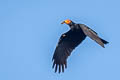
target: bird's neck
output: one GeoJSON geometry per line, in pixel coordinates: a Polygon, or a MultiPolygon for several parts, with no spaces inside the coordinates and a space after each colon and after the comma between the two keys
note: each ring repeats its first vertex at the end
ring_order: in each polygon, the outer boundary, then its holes
{"type": "Polygon", "coordinates": [[[75,24],[74,22],[70,22],[72,23],[68,24],[71,29],[74,28],[75,24]]]}

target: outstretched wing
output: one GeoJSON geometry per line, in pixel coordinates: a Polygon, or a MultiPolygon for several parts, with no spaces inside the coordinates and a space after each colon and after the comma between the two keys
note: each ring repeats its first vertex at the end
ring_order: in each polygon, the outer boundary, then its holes
{"type": "Polygon", "coordinates": [[[95,31],[94,31],[85,25],[84,24],[80,24],[81,29],[82,29],[86,36],[90,37],[91,39],[95,41],[104,48],[104,44],[107,44],[108,42],[100,38],[95,31]]]}
{"type": "Polygon", "coordinates": [[[59,66],[59,73],[60,73],[62,69],[62,72],[64,72],[64,68],[67,68],[67,61],[68,55],[69,57],[74,48],[80,44],[85,38],[86,36],[83,38],[83,36],[79,36],[75,34],[75,33],[70,30],[71,31],[69,31],[66,33],[62,34],[62,36],[61,36],[57,46],[54,53],[53,57],[52,61],[53,59],[53,69],[55,66],[55,71],[56,73],[59,66]]]}

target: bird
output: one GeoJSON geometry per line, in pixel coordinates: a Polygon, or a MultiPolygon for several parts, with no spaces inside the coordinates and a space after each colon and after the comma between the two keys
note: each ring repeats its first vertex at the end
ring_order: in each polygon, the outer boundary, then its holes
{"type": "Polygon", "coordinates": [[[60,24],[64,24],[64,23],[68,25],[70,29],[70,30],[62,34],[59,40],[55,50],[53,56],[52,60],[53,62],[52,68],[55,68],[55,72],[59,71],[57,72],[59,73],[64,72],[64,69],[67,68],[67,60],[68,56],[70,56],[72,52],[78,45],[82,43],[83,39],[84,41],[87,36],[89,37],[97,43],[102,47],[105,48],[104,44],[110,43],[109,42],[99,37],[97,33],[86,25],[84,24],[80,24],[74,23],[72,20],[68,19],[67,19],[65,20],[60,24]]]}

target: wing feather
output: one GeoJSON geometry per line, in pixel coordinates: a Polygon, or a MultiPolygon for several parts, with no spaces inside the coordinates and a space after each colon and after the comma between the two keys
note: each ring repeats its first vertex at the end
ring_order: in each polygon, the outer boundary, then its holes
{"type": "Polygon", "coordinates": [[[81,28],[85,34],[86,35],[96,42],[104,48],[104,44],[101,39],[97,34],[97,33],[85,25],[83,24],[79,26],[81,27],[81,28]]]}
{"type": "Polygon", "coordinates": [[[64,68],[67,68],[67,61],[68,55],[69,57],[71,53],[75,48],[75,47],[79,45],[85,38],[86,37],[84,33],[84,36],[83,34],[79,34],[75,33],[71,30],[69,30],[69,31],[63,34],[62,35],[60,38],[57,46],[54,53],[53,57],[52,61],[53,59],[53,69],[55,66],[55,72],[57,72],[58,65],[59,67],[59,74],[61,71],[64,72],[64,68]]]}

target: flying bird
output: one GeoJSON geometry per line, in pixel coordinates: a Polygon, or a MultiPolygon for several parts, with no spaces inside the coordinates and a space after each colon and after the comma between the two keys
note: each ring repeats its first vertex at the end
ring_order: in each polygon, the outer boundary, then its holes
{"type": "Polygon", "coordinates": [[[53,61],[53,67],[52,65],[53,69],[55,66],[55,72],[57,72],[57,68],[60,74],[61,71],[64,72],[64,69],[67,68],[67,59],[69,55],[70,57],[71,52],[84,40],[87,36],[89,37],[97,43],[104,48],[105,48],[104,45],[105,44],[109,43],[105,40],[99,37],[97,33],[93,30],[89,28],[89,27],[84,24],[79,24],[75,23],[72,21],[68,19],[64,21],[60,24],[64,24],[64,23],[68,25],[70,28],[71,29],[67,32],[62,34],[59,40],[58,45],[57,45],[52,59],[53,61]]]}

